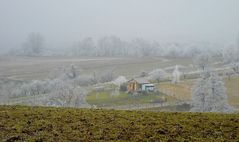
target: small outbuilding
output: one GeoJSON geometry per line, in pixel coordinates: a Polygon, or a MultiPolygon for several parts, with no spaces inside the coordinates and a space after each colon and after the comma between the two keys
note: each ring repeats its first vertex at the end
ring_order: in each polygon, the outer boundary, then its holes
{"type": "Polygon", "coordinates": [[[127,86],[127,91],[130,92],[153,92],[155,87],[154,84],[150,83],[146,78],[136,78],[129,80],[127,86]]]}

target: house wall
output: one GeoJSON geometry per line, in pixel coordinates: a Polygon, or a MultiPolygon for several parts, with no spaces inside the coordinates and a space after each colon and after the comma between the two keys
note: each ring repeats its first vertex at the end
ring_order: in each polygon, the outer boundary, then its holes
{"type": "Polygon", "coordinates": [[[150,84],[143,84],[142,87],[142,91],[154,91],[154,87],[155,89],[154,85],[150,84]]]}
{"type": "Polygon", "coordinates": [[[129,84],[128,82],[127,88],[129,92],[131,92],[139,90],[139,86],[141,86],[136,82],[130,82],[129,84]]]}

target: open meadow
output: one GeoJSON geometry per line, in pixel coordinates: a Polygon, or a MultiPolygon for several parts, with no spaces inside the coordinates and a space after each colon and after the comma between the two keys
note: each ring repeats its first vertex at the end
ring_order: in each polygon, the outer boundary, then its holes
{"type": "MultiPolygon", "coordinates": [[[[180,65],[189,68],[192,63],[191,59],[181,58],[176,58],[168,59],[157,57],[134,58],[130,57],[125,58],[123,57],[94,57],[90,58],[62,57],[13,57],[9,56],[0,58],[0,79],[8,79],[12,81],[18,81],[27,82],[33,80],[45,80],[58,69],[66,67],[74,64],[78,74],[89,74],[100,73],[109,70],[113,70],[114,75],[117,76],[122,75],[130,79],[138,75],[143,71],[147,72],[158,68],[171,68],[176,65],[180,65]]],[[[155,83],[156,87],[157,93],[139,96],[134,96],[130,95],[125,92],[115,92],[114,88],[92,91],[92,87],[89,91],[86,100],[89,105],[93,105],[99,108],[129,109],[143,109],[161,111],[189,111],[189,107],[184,108],[184,103],[188,104],[191,100],[192,89],[198,80],[190,74],[184,79],[182,76],[180,82],[176,84],[172,84],[171,81],[164,81],[159,83],[155,83]],[[181,109],[182,105],[184,109],[181,109]]],[[[227,93],[230,104],[237,109],[239,109],[239,97],[238,95],[239,91],[238,87],[239,81],[239,76],[232,76],[230,80],[225,77],[224,82],[227,89],[227,93]]],[[[46,95],[39,94],[38,96],[25,96],[12,98],[4,103],[11,104],[29,104],[29,102],[35,102],[35,104],[42,99],[44,99],[46,95]]],[[[173,71],[170,69],[169,74],[173,71]]]]}
{"type": "Polygon", "coordinates": [[[85,74],[92,74],[95,72],[103,72],[109,69],[113,70],[116,75],[122,75],[130,78],[135,75],[139,75],[142,71],[150,71],[154,69],[174,66],[178,64],[183,65],[190,65],[191,61],[183,58],[181,59],[169,60],[158,57],[146,57],[142,58],[132,57],[11,57],[13,56],[5,57],[1,56],[0,59],[0,77],[3,78],[3,77],[12,79],[21,80],[29,80],[40,79],[40,80],[48,78],[49,73],[54,72],[56,69],[65,67],[74,64],[76,67],[78,72],[85,74]]]}

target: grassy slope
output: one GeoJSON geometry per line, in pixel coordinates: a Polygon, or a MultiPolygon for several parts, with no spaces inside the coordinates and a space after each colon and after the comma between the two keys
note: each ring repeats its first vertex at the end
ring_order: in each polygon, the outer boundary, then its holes
{"type": "Polygon", "coordinates": [[[2,77],[6,77],[8,78],[20,80],[45,79],[49,77],[49,72],[53,71],[60,67],[66,67],[70,64],[74,64],[77,68],[77,70],[81,70],[80,74],[88,74],[92,75],[94,72],[99,73],[103,72],[108,69],[114,69],[115,75],[123,75],[130,78],[131,77],[139,74],[143,71],[150,71],[157,68],[162,68],[170,66],[173,66],[177,64],[183,65],[187,65],[191,64],[191,59],[183,58],[170,59],[168,62],[164,62],[161,57],[147,57],[143,58],[129,57],[114,57],[116,58],[108,57],[81,57],[83,58],[77,57],[1,57],[0,55],[0,62],[1,60],[0,69],[0,73],[2,77]]]}
{"type": "Polygon", "coordinates": [[[239,76],[234,76],[236,77],[232,77],[229,81],[228,79],[224,79],[225,85],[225,86],[227,89],[228,99],[231,105],[232,105],[237,108],[239,108],[239,76]]]}
{"type": "Polygon", "coordinates": [[[173,84],[170,82],[164,82],[158,85],[160,89],[158,89],[166,94],[168,94],[175,97],[176,98],[180,100],[191,100],[191,89],[193,85],[195,82],[195,80],[184,80],[182,81],[178,84],[173,84]]]}
{"type": "Polygon", "coordinates": [[[114,141],[160,141],[158,140],[167,141],[181,141],[185,140],[192,141],[234,141],[239,140],[239,116],[238,114],[190,113],[170,113],[162,112],[158,113],[139,111],[126,111],[104,110],[79,109],[61,108],[28,107],[17,106],[0,106],[0,140],[5,141],[17,140],[22,141],[101,141],[111,140],[114,141]]]}
{"type": "MultiPolygon", "coordinates": [[[[196,82],[196,80],[184,80],[179,83],[180,84],[175,85],[170,83],[171,82],[164,82],[160,84],[159,90],[166,94],[168,94],[172,95],[181,100],[189,100],[191,99],[191,95],[193,86],[196,82]]],[[[229,81],[226,77],[224,80],[225,86],[227,89],[226,91],[228,96],[228,100],[230,104],[236,108],[239,108],[239,86],[238,88],[239,80],[239,76],[233,76],[229,81]]]]}

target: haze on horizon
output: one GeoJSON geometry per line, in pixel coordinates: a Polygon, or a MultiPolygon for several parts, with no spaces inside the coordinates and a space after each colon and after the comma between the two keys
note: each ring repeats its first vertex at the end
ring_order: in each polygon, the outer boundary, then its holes
{"type": "Polygon", "coordinates": [[[154,40],[166,42],[184,42],[201,41],[218,42],[222,43],[235,41],[239,33],[239,0],[209,0],[147,0],[73,0],[69,1],[65,0],[24,0],[18,1],[2,0],[0,3],[0,48],[3,52],[16,47],[20,46],[31,32],[38,32],[43,35],[48,45],[56,47],[61,46],[68,46],[84,37],[92,37],[97,38],[108,35],[114,35],[127,40],[134,38],[143,38],[149,40],[154,40]]]}

